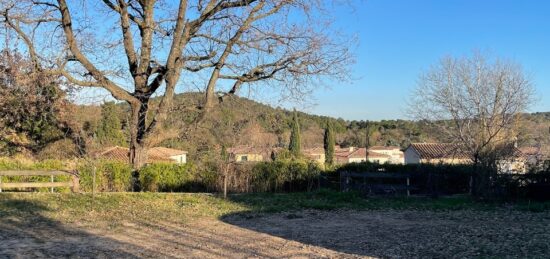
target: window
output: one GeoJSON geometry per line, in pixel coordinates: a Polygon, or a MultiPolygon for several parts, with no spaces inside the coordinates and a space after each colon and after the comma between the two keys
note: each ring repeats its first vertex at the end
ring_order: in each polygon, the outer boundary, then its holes
{"type": "Polygon", "coordinates": [[[241,156],[241,161],[248,161],[248,156],[244,155],[246,156],[241,156]]]}

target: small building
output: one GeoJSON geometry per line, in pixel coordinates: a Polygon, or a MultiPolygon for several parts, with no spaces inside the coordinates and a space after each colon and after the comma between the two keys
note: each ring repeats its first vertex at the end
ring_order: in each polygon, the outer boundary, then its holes
{"type": "Polygon", "coordinates": [[[347,147],[349,148],[335,148],[335,159],[336,163],[340,164],[353,163],[358,163],[365,162],[367,159],[366,152],[366,148],[347,147]]]}
{"type": "Polygon", "coordinates": [[[472,163],[470,154],[466,153],[460,145],[447,143],[414,143],[409,145],[405,150],[404,155],[405,164],[410,164],[429,163],[436,164],[440,163],[449,164],[467,164],[472,163]]]}
{"type": "Polygon", "coordinates": [[[522,174],[526,173],[540,165],[540,162],[544,160],[542,152],[540,147],[522,147],[518,148],[514,148],[511,155],[510,155],[504,159],[499,160],[497,163],[498,172],[506,174],[522,174]]]}
{"type": "Polygon", "coordinates": [[[325,159],[326,157],[324,148],[320,147],[314,147],[316,148],[312,148],[306,149],[303,151],[303,153],[306,157],[320,164],[324,164],[326,160],[325,159]]]}
{"type": "MultiPolygon", "coordinates": [[[[169,148],[159,147],[155,147],[148,149],[147,164],[164,162],[165,163],[175,163],[182,164],[187,162],[186,156],[188,152],[169,148]]],[[[99,159],[103,159],[117,161],[126,163],[130,160],[129,156],[130,156],[129,148],[117,146],[113,146],[105,149],[97,153],[96,153],[95,157],[99,159]]]]}
{"type": "Polygon", "coordinates": [[[385,164],[385,162],[393,164],[404,164],[404,152],[397,146],[373,146],[368,149],[369,151],[369,161],[373,162],[375,161],[371,161],[371,155],[373,160],[378,159],[383,159],[385,164]],[[383,155],[389,156],[389,160],[386,156],[380,156],[383,155]]]}
{"type": "Polygon", "coordinates": [[[402,163],[403,157],[402,153],[397,146],[395,151],[395,148],[377,147],[370,148],[367,155],[367,149],[365,148],[347,147],[349,148],[335,148],[335,160],[337,164],[355,163],[368,162],[381,164],[388,163],[402,163]]]}
{"type": "Polygon", "coordinates": [[[227,151],[231,160],[237,162],[252,162],[271,161],[274,154],[275,150],[271,148],[263,148],[244,146],[237,146],[239,147],[228,148],[227,151]]]}
{"type": "Polygon", "coordinates": [[[183,164],[187,163],[187,156],[188,152],[186,151],[171,148],[161,147],[154,147],[149,149],[148,153],[151,157],[151,155],[158,157],[170,158],[178,164],[183,164]]]}

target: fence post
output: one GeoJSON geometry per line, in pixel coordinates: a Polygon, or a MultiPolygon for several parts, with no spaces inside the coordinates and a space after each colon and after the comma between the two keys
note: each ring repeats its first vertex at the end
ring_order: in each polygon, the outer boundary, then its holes
{"type": "Polygon", "coordinates": [[[224,181],[223,185],[224,199],[227,199],[227,176],[228,178],[227,171],[224,175],[224,181]]]}
{"type": "Polygon", "coordinates": [[[79,178],[75,175],[71,175],[72,184],[72,189],[73,193],[78,193],[79,191],[79,178]]]}
{"type": "Polygon", "coordinates": [[[96,186],[96,168],[95,163],[92,168],[93,179],[92,180],[92,198],[95,198],[96,186]]]}
{"type": "MultiPolygon", "coordinates": [[[[52,174],[51,176],[50,180],[51,178],[51,183],[55,182],[54,181],[54,177],[52,174]]],[[[54,191],[54,187],[50,187],[50,192],[53,193],[54,191]]]]}
{"type": "Polygon", "coordinates": [[[473,195],[473,175],[470,175],[469,184],[469,191],[470,195],[473,195]]]}
{"type": "Polygon", "coordinates": [[[410,188],[409,190],[410,184],[410,179],[408,175],[406,180],[407,190],[407,197],[411,196],[410,195],[410,188]]]}

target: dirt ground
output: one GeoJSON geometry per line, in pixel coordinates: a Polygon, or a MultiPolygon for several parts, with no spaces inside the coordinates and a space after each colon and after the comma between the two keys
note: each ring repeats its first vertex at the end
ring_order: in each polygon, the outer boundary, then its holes
{"type": "Polygon", "coordinates": [[[419,211],[344,211],[306,211],[258,215],[244,214],[227,215],[221,219],[211,218],[197,219],[183,223],[158,222],[154,223],[135,221],[113,226],[106,222],[98,222],[94,226],[77,223],[61,223],[38,216],[28,218],[10,217],[0,219],[0,258],[70,257],[75,258],[229,258],[278,258],[282,257],[303,258],[348,258],[363,257],[404,258],[493,257],[550,258],[550,212],[534,213],[502,210],[496,211],[471,211],[467,210],[443,212],[419,211]]]}

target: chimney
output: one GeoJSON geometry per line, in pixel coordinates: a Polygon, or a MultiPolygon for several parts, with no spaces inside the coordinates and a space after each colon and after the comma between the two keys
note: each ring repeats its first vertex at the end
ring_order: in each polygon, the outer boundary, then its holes
{"type": "Polygon", "coordinates": [[[352,152],[356,149],[354,147],[350,146],[349,148],[349,152],[352,152]]]}

